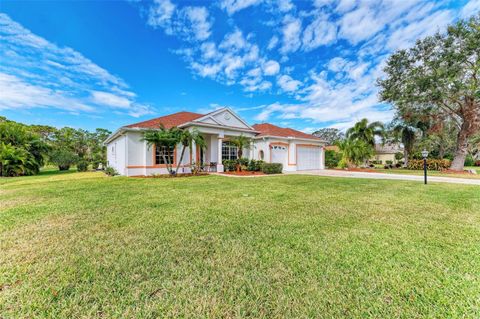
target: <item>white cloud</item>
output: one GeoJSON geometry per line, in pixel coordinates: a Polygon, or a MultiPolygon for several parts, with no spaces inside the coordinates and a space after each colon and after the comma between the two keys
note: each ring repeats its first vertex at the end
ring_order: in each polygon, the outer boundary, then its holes
{"type": "Polygon", "coordinates": [[[154,4],[149,11],[148,22],[151,26],[168,28],[169,32],[171,32],[170,21],[174,13],[176,6],[169,0],[154,0],[154,4]]]}
{"type": "Polygon", "coordinates": [[[188,41],[202,41],[208,39],[211,33],[212,22],[208,10],[204,7],[199,7],[187,6],[180,9],[169,0],[155,0],[153,4],[150,7],[148,13],[148,19],[147,23],[154,28],[161,28],[169,35],[176,35],[188,41]]]}
{"type": "Polygon", "coordinates": [[[282,41],[282,46],[280,51],[284,54],[291,52],[295,52],[300,47],[301,43],[300,37],[302,29],[302,24],[300,19],[289,16],[285,16],[283,23],[282,32],[283,36],[282,41]]]}
{"type": "Polygon", "coordinates": [[[270,60],[265,63],[264,62],[263,68],[264,74],[268,76],[276,75],[279,71],[280,70],[280,66],[279,63],[273,60],[270,60]]]}
{"type": "Polygon", "coordinates": [[[273,36],[270,40],[267,46],[267,49],[270,50],[274,49],[277,45],[279,41],[278,37],[277,36],[273,36]]]}
{"type": "Polygon", "coordinates": [[[248,7],[260,4],[263,0],[224,0],[220,2],[220,7],[223,9],[230,15],[234,14],[234,13],[244,9],[248,7]]]}
{"type": "Polygon", "coordinates": [[[283,75],[278,78],[277,83],[283,91],[288,92],[294,92],[298,90],[298,89],[302,84],[302,82],[295,80],[291,77],[288,75],[283,75]]]}
{"type": "Polygon", "coordinates": [[[0,110],[5,109],[15,109],[38,108],[36,107],[45,108],[51,107],[70,111],[81,111],[92,112],[96,110],[93,107],[84,103],[78,98],[66,96],[50,88],[39,85],[30,84],[15,76],[0,72],[0,90],[1,94],[0,103],[0,110]]]}
{"type": "Polygon", "coordinates": [[[211,32],[210,33],[211,24],[209,21],[209,15],[207,9],[204,7],[186,7],[183,12],[190,23],[186,25],[186,28],[190,28],[194,34],[197,40],[205,40],[210,36],[211,32]]]}
{"type": "Polygon", "coordinates": [[[387,43],[387,48],[391,50],[395,50],[409,47],[415,43],[416,39],[423,38],[445,28],[448,24],[452,22],[453,18],[452,12],[448,10],[440,10],[420,20],[399,28],[391,34],[387,43]]]}
{"type": "Polygon", "coordinates": [[[460,15],[463,18],[468,18],[473,15],[478,14],[480,11],[480,0],[470,0],[462,9],[460,15]]]}
{"type": "Polygon", "coordinates": [[[346,14],[341,18],[340,23],[340,34],[343,38],[348,40],[352,43],[355,44],[361,41],[365,40],[374,35],[384,27],[384,26],[375,16],[374,10],[368,7],[361,7],[357,9],[346,14]]]}
{"type": "Polygon", "coordinates": [[[283,12],[287,12],[293,9],[294,7],[294,6],[290,0],[277,0],[277,3],[280,11],[283,12]]]}
{"type": "Polygon", "coordinates": [[[0,38],[2,42],[0,49],[0,60],[1,88],[0,109],[23,109],[40,107],[61,109],[73,112],[104,112],[108,110],[114,110],[135,116],[139,114],[151,113],[150,107],[136,102],[136,95],[128,87],[123,80],[97,65],[78,52],[68,47],[60,47],[34,34],[9,18],[6,14],[0,14],[0,38]],[[119,104],[94,101],[92,97],[95,91],[101,91],[110,96],[112,100],[120,101],[119,104]],[[128,100],[128,105],[124,102],[128,100]]]}
{"type": "Polygon", "coordinates": [[[325,14],[321,14],[316,17],[314,21],[305,28],[303,35],[303,46],[306,51],[310,51],[322,45],[327,45],[332,43],[336,40],[337,28],[334,23],[329,21],[329,17],[325,14]]]}

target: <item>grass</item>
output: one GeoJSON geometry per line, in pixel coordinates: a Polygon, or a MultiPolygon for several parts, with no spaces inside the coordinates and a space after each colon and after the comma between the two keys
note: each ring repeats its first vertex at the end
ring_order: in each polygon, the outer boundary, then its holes
{"type": "Polygon", "coordinates": [[[480,311],[480,192],[477,186],[432,183],[427,186],[415,182],[332,178],[293,175],[243,179],[214,176],[168,179],[109,178],[99,173],[46,173],[39,176],[0,180],[0,318],[172,318],[176,317],[207,318],[339,318],[479,318],[480,311]]]}
{"type": "MultiPolygon", "coordinates": [[[[430,170],[426,173],[430,176],[450,177],[455,178],[478,179],[480,179],[480,172],[477,171],[477,174],[464,174],[446,173],[439,171],[434,171],[430,170]]],[[[413,175],[419,175],[423,176],[424,173],[423,170],[412,170],[399,168],[389,169],[378,168],[374,169],[380,173],[398,174],[413,175]]]]}

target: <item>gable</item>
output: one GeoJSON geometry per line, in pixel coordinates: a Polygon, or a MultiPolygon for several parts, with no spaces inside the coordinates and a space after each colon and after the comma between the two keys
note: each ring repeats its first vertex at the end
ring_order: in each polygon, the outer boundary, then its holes
{"type": "Polygon", "coordinates": [[[226,126],[239,128],[246,129],[252,129],[247,123],[232,111],[227,108],[221,109],[208,114],[203,117],[194,121],[196,122],[226,126]]]}

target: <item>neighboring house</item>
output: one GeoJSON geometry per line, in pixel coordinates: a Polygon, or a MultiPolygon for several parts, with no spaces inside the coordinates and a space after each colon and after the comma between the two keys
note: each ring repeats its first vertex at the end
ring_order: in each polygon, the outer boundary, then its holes
{"type": "Polygon", "coordinates": [[[251,148],[243,153],[246,158],[282,164],[285,171],[324,169],[324,154],[323,147],[325,143],[320,139],[312,135],[288,128],[283,128],[267,123],[250,126],[229,108],[223,108],[207,114],[202,114],[187,112],[181,112],[121,127],[106,139],[108,165],[114,168],[122,175],[130,176],[160,174],[166,174],[167,170],[163,158],[163,153],[170,157],[171,162],[178,163],[181,150],[180,144],[173,150],[166,150],[156,146],[149,147],[146,142],[142,140],[144,130],[157,129],[162,125],[166,128],[176,127],[184,129],[197,129],[204,137],[208,147],[203,151],[193,146],[191,152],[187,149],[181,164],[183,172],[189,172],[191,162],[214,166],[218,172],[223,172],[222,160],[237,159],[237,148],[229,142],[229,138],[242,135],[252,138],[253,144],[251,148]],[[189,159],[192,152],[192,161],[189,159]]]}
{"type": "Polygon", "coordinates": [[[371,161],[375,160],[380,162],[380,164],[386,164],[388,160],[395,164],[397,161],[395,158],[395,154],[399,152],[403,154],[403,146],[402,148],[399,144],[389,143],[383,144],[385,145],[377,144],[375,146],[375,153],[374,157],[370,159],[371,161]]]}

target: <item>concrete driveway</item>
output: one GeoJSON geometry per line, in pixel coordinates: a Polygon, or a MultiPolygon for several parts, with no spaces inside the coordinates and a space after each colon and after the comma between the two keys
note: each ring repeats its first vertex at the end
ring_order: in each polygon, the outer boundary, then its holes
{"type": "MultiPolygon", "coordinates": [[[[331,170],[327,169],[325,170],[313,170],[290,172],[285,172],[285,174],[293,174],[314,175],[332,177],[359,178],[376,179],[399,180],[414,181],[423,182],[423,176],[408,175],[400,174],[373,173],[361,172],[346,171],[338,170],[331,170]]],[[[428,182],[433,182],[452,183],[459,184],[480,185],[480,179],[474,179],[458,178],[448,177],[428,176],[428,182]]]]}

